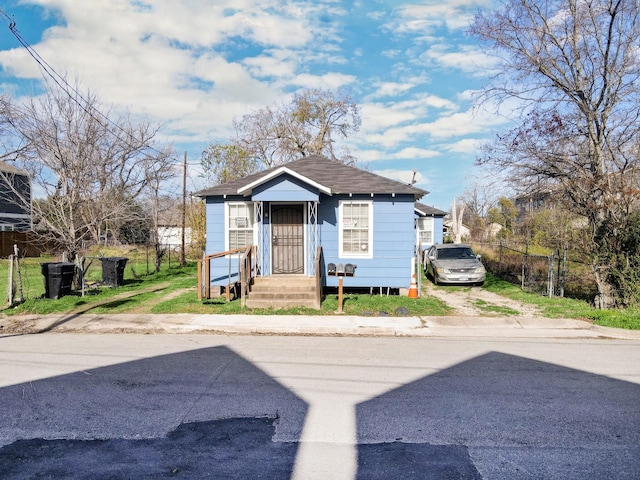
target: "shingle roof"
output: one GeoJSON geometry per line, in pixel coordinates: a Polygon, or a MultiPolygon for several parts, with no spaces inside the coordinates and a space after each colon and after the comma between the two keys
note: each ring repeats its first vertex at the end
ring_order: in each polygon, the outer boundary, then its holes
{"type": "Polygon", "coordinates": [[[447,215],[447,212],[434,208],[436,207],[429,206],[419,202],[415,202],[415,209],[421,214],[425,216],[443,216],[447,215]]]}
{"type": "Polygon", "coordinates": [[[259,183],[261,179],[267,179],[280,173],[292,172],[302,179],[306,179],[329,189],[332,194],[411,194],[417,199],[427,195],[427,191],[351,166],[345,165],[337,161],[318,156],[309,156],[292,162],[253,174],[243,178],[196,192],[195,195],[203,197],[225,195],[237,195],[239,190],[252,184],[259,183]]]}

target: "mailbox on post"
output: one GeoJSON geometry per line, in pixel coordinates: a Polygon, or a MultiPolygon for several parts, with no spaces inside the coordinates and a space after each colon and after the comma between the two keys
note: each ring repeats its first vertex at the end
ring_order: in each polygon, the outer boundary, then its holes
{"type": "Polygon", "coordinates": [[[349,263],[345,264],[340,263],[336,265],[335,263],[327,263],[327,275],[332,276],[339,276],[338,287],[338,313],[343,313],[343,276],[353,276],[355,273],[355,269],[357,265],[349,263]]]}

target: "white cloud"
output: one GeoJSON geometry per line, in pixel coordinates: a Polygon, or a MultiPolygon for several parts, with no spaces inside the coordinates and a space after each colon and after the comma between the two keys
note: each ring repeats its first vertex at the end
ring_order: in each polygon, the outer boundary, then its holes
{"type": "Polygon", "coordinates": [[[374,95],[377,97],[381,97],[396,96],[407,92],[412,89],[415,85],[414,83],[406,82],[407,83],[391,82],[376,82],[375,86],[378,88],[374,95]]]}
{"type": "Polygon", "coordinates": [[[385,27],[397,34],[426,34],[437,28],[444,27],[451,31],[464,29],[469,25],[478,6],[489,4],[489,0],[448,0],[444,2],[440,0],[426,0],[421,3],[408,3],[399,7],[397,11],[397,17],[391,20],[385,27]]]}
{"type": "Polygon", "coordinates": [[[476,139],[468,138],[440,147],[449,152],[468,154],[473,154],[479,151],[480,146],[483,142],[483,140],[476,139]]]}
{"type": "MultiPolygon", "coordinates": [[[[122,0],[98,0],[87,2],[72,0],[34,0],[64,20],[42,33],[42,39],[34,48],[60,74],[67,75],[70,82],[75,78],[95,92],[106,103],[123,106],[137,113],[145,113],[159,119],[175,132],[190,131],[193,137],[211,136],[211,132],[228,131],[233,118],[246,112],[252,107],[270,104],[291,89],[318,87],[337,88],[353,83],[355,76],[333,71],[317,74],[300,72],[300,59],[313,55],[326,61],[337,36],[333,23],[317,22],[318,15],[338,16],[344,13],[337,5],[312,3],[286,3],[269,0],[194,0],[187,2],[156,0],[147,3],[122,0]]],[[[41,73],[36,64],[23,49],[0,51],[0,66],[20,78],[40,78],[41,73]]],[[[341,61],[339,55],[332,54],[334,64],[341,61]]]]}
{"type": "Polygon", "coordinates": [[[381,169],[383,170],[374,170],[373,173],[388,178],[398,181],[405,184],[415,184],[423,179],[422,174],[416,170],[409,170],[381,169]]]}
{"type": "MultiPolygon", "coordinates": [[[[355,0],[282,1],[278,0],[89,0],[21,0],[20,5],[41,5],[50,16],[61,20],[43,33],[35,48],[59,73],[67,73],[71,82],[76,78],[108,104],[125,107],[137,115],[145,114],[164,125],[160,134],[169,141],[195,145],[194,150],[211,141],[222,141],[230,136],[233,118],[274,103],[287,101],[292,93],[307,88],[349,88],[362,113],[361,132],[349,138],[347,143],[360,162],[407,172],[416,166],[424,177],[420,182],[437,191],[462,168],[454,162],[461,157],[467,163],[477,139],[505,121],[499,114],[468,109],[479,83],[476,75],[492,67],[491,59],[460,33],[463,26],[483,0],[355,0]]],[[[0,79],[8,85],[5,91],[15,90],[16,76],[38,82],[41,73],[24,49],[0,50],[0,79]]]]}
{"type": "Polygon", "coordinates": [[[441,155],[441,152],[436,150],[420,148],[416,147],[408,147],[400,150],[392,155],[392,158],[399,159],[423,159],[436,157],[441,155]]]}
{"type": "Polygon", "coordinates": [[[295,56],[290,50],[282,49],[270,49],[265,51],[260,55],[244,59],[242,62],[253,76],[260,78],[269,78],[273,77],[280,78],[290,78],[294,76],[299,64],[295,56]]]}
{"type": "Polygon", "coordinates": [[[482,49],[478,46],[472,45],[462,45],[436,44],[430,46],[426,51],[419,56],[420,60],[429,64],[436,64],[445,68],[454,68],[477,76],[484,77],[488,76],[498,65],[499,61],[496,57],[489,55],[482,49]]]}
{"type": "MultiPolygon", "coordinates": [[[[448,112],[454,111],[458,109],[458,105],[451,101],[435,95],[427,94],[413,95],[410,99],[399,101],[377,102],[364,103],[361,107],[361,112],[363,128],[363,132],[377,132],[394,126],[405,125],[411,122],[416,122],[425,117],[430,113],[443,111],[448,112]]],[[[378,89],[372,96],[377,97],[381,96],[378,89]]]]}
{"type": "Polygon", "coordinates": [[[357,80],[355,76],[334,72],[331,72],[323,74],[317,75],[306,73],[298,75],[290,80],[289,84],[307,89],[314,88],[333,89],[335,90],[353,83],[357,80]]]}
{"type": "Polygon", "coordinates": [[[388,155],[382,150],[378,149],[360,149],[355,152],[359,163],[363,164],[367,164],[371,162],[384,161],[389,159],[388,155]]]}

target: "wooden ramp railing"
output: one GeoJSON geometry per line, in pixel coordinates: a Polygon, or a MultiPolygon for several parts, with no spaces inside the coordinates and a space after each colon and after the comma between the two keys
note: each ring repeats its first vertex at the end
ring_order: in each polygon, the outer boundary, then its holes
{"type": "Polygon", "coordinates": [[[211,299],[211,261],[217,258],[228,257],[227,277],[227,281],[225,290],[226,300],[230,301],[230,294],[232,286],[239,284],[241,300],[241,305],[244,307],[246,303],[246,296],[250,290],[253,279],[257,270],[256,255],[255,256],[256,246],[248,246],[208,255],[205,255],[202,260],[198,264],[198,300],[207,299],[211,299]],[[237,269],[233,268],[234,260],[237,260],[237,269]],[[232,277],[238,277],[239,281],[232,281],[232,277]],[[237,258],[232,257],[237,254],[237,258]]]}

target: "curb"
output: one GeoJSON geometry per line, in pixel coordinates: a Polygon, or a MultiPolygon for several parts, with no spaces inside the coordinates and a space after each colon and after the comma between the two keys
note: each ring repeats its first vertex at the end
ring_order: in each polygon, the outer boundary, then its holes
{"type": "Polygon", "coordinates": [[[597,326],[584,321],[571,319],[551,319],[536,317],[388,317],[362,316],[312,316],[181,314],[162,315],[146,314],[69,314],[41,316],[0,317],[0,334],[71,333],[120,334],[124,333],[171,334],[271,335],[340,336],[428,337],[570,338],[640,340],[640,331],[597,326]]]}

